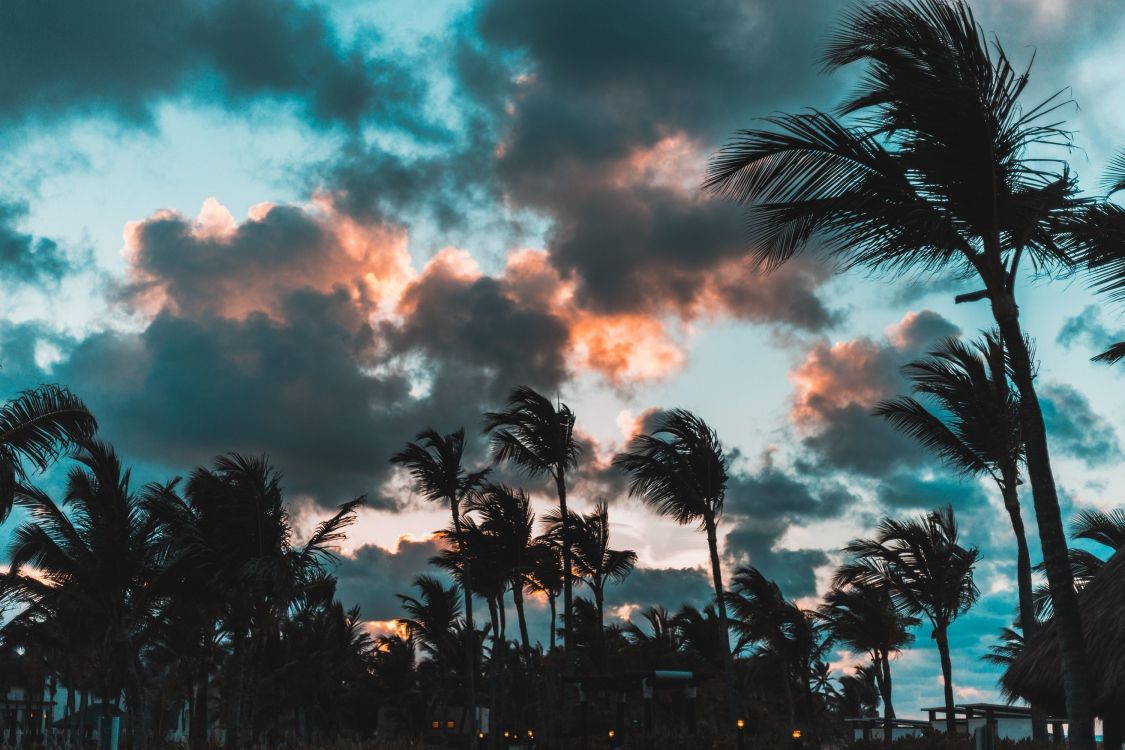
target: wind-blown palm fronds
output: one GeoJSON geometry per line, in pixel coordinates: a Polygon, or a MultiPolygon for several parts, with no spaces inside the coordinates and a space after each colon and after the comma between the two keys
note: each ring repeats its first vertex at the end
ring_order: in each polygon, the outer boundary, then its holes
{"type": "Polygon", "coordinates": [[[874,538],[853,540],[843,550],[852,557],[836,573],[834,586],[856,585],[884,589],[889,593],[897,608],[913,616],[925,616],[930,622],[941,659],[948,715],[947,732],[954,733],[952,668],[949,654],[948,631],[949,625],[973,605],[980,594],[973,580],[973,570],[979,557],[979,550],[959,545],[959,534],[952,508],[947,507],[908,521],[886,518],[881,521],[874,538]]]}
{"type": "MultiPolygon", "coordinates": [[[[637,435],[629,443],[626,451],[615,456],[612,463],[629,475],[630,495],[639,497],[661,515],[669,517],[681,525],[695,524],[706,531],[717,607],[723,631],[728,633],[726,602],[717,543],[717,524],[722,512],[728,475],[726,458],[722,444],[714,430],[699,417],[683,409],[674,409],[659,417],[651,433],[637,435]]],[[[733,676],[733,662],[728,635],[724,642],[724,674],[727,704],[727,732],[734,732],[736,707],[733,676]]]]}
{"type": "Polygon", "coordinates": [[[1078,750],[1095,750],[1081,622],[1066,561],[1066,541],[1034,375],[1035,369],[1020,321],[1015,287],[1025,266],[1040,274],[1069,273],[1087,258],[1107,258],[1106,270],[1124,256],[1125,214],[1107,200],[1080,195],[1076,178],[1061,160],[1043,159],[1044,150],[1069,147],[1071,136],[1059,119],[1060,95],[1026,104],[1030,69],[1018,70],[998,42],[983,31],[965,0],[881,0],[847,13],[826,46],[825,68],[863,65],[858,87],[835,115],[822,112],[776,115],[759,128],[740,131],[712,158],[704,185],[708,191],[740,203],[746,211],[750,253],[763,268],[773,268],[806,251],[817,251],[844,266],[894,274],[913,272],[977,279],[983,288],[958,297],[958,301],[988,300],[1007,352],[1023,409],[1023,440],[1041,540],[1059,616],[1072,738],[1078,750]]]}

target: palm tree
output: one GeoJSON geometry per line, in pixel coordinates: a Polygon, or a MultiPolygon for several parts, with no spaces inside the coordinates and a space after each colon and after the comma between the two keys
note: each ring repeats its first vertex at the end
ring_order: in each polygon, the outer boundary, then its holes
{"type": "MultiPolygon", "coordinates": [[[[463,428],[444,436],[430,428],[418,434],[416,440],[391,457],[391,462],[406,467],[414,481],[414,489],[431,501],[447,503],[452,518],[455,542],[460,546],[461,530],[461,504],[467,495],[477,489],[487,473],[487,469],[472,473],[467,472],[462,465],[465,442],[463,428]]],[[[476,732],[475,660],[477,649],[470,639],[470,647],[465,652],[467,723],[467,734],[472,737],[476,732]]],[[[475,632],[471,576],[471,568],[464,567],[462,589],[465,611],[466,630],[471,634],[475,632]]]]}
{"type": "Polygon", "coordinates": [[[717,435],[703,420],[686,410],[674,409],[660,417],[652,433],[635,436],[626,451],[614,457],[613,464],[626,472],[630,478],[630,494],[641,498],[661,515],[670,517],[681,525],[696,524],[706,531],[717,607],[724,635],[724,674],[727,708],[727,725],[725,733],[734,733],[736,705],[726,606],[717,541],[717,524],[722,512],[727,478],[727,459],[717,435]]]}
{"type": "Polygon", "coordinates": [[[803,620],[803,615],[797,606],[787,600],[777,584],[767,578],[756,568],[747,566],[737,569],[732,579],[731,591],[725,596],[735,619],[734,627],[750,643],[760,643],[770,655],[776,658],[781,676],[781,685],[786,711],[788,724],[787,731],[796,727],[795,704],[792,688],[792,668],[797,649],[793,645],[803,620]]]}
{"type": "MultiPolygon", "coordinates": [[[[574,436],[575,414],[565,403],[556,405],[530,387],[521,386],[511,390],[504,411],[485,413],[483,432],[489,435],[491,451],[495,462],[509,462],[528,477],[549,477],[555,481],[559,511],[563,524],[562,555],[563,571],[572,571],[572,562],[567,530],[569,519],[567,507],[567,471],[576,468],[581,455],[581,447],[574,436]]],[[[563,578],[564,620],[564,649],[569,651],[571,646],[570,612],[573,605],[571,575],[563,578]]]]}
{"type": "MultiPolygon", "coordinates": [[[[971,345],[954,338],[946,339],[929,356],[907,365],[903,370],[913,382],[913,391],[931,402],[935,408],[929,408],[916,398],[905,396],[882,402],[875,407],[874,412],[939,456],[948,466],[964,476],[989,476],[1000,491],[1017,542],[1017,576],[1020,620],[1028,637],[1037,631],[1031,562],[1018,494],[1023,448],[1021,433],[1019,396],[1010,386],[1004,346],[997,332],[989,332],[971,345]]],[[[1037,709],[1033,714],[1034,733],[1039,740],[1047,739],[1046,715],[1037,709]]]]}
{"type": "Polygon", "coordinates": [[[933,628],[932,636],[938,647],[943,676],[948,734],[954,734],[955,724],[952,673],[948,637],[948,626],[976,602],[979,592],[973,580],[973,569],[979,557],[979,549],[961,547],[953,509],[947,506],[916,519],[902,521],[886,518],[881,521],[874,538],[853,540],[843,550],[853,558],[837,570],[834,583],[837,588],[849,585],[886,589],[898,610],[913,616],[927,616],[933,628]]]}
{"type": "Polygon", "coordinates": [[[633,622],[627,623],[624,630],[624,636],[629,643],[649,652],[653,655],[666,655],[679,651],[683,643],[677,621],[662,605],[652,605],[642,612],[641,617],[648,626],[648,632],[633,622]]]}
{"type": "Polygon", "coordinates": [[[245,710],[244,702],[254,700],[258,692],[255,674],[268,643],[291,606],[301,598],[333,585],[326,568],[333,562],[335,545],[344,537],[344,529],[355,521],[356,508],[365,501],[362,497],[339,505],[336,513],[318,526],[302,546],[296,545],[279,474],[266,457],[249,457],[233,453],[215,458],[210,468],[197,467],[186,484],[186,501],[193,511],[184,520],[198,524],[198,529],[187,529],[181,542],[173,542],[180,557],[178,565],[185,568],[196,567],[210,577],[212,589],[224,598],[222,620],[231,653],[224,688],[228,749],[243,745],[244,716],[253,716],[253,703],[245,710]]]}
{"type": "MultiPolygon", "coordinates": [[[[484,599],[488,605],[490,620],[491,646],[488,665],[489,673],[489,707],[490,725],[499,726],[501,721],[499,707],[499,688],[505,648],[504,593],[511,584],[510,570],[503,565],[496,535],[487,533],[470,515],[462,518],[462,529],[457,550],[445,549],[429,560],[431,564],[449,573],[464,586],[464,572],[467,565],[476,572],[472,581],[474,594],[484,599]]],[[[497,747],[496,732],[490,732],[490,747],[497,747]]],[[[450,528],[438,535],[447,539],[455,532],[450,528]]]]}
{"type": "MultiPolygon", "coordinates": [[[[596,607],[599,638],[596,644],[598,666],[604,669],[604,627],[605,587],[611,581],[621,582],[629,575],[636,563],[637,555],[634,550],[614,550],[609,547],[610,527],[607,502],[603,499],[598,501],[592,513],[580,515],[572,513],[569,523],[571,538],[572,561],[576,578],[590,586],[596,607]]],[[[562,518],[556,511],[544,517],[552,532],[562,535],[562,518]]]]}
{"type": "Polygon", "coordinates": [[[11,511],[18,485],[27,479],[22,460],[30,461],[38,471],[43,471],[65,451],[73,445],[89,443],[97,429],[96,420],[81,400],[66,388],[55,385],[43,385],[35,389],[24,390],[17,398],[0,405],[0,521],[5,520],[11,511]]]}
{"type": "Polygon", "coordinates": [[[915,639],[909,629],[919,624],[919,619],[899,612],[886,588],[859,585],[842,588],[832,588],[825,596],[819,614],[829,627],[831,639],[859,652],[866,652],[871,658],[875,668],[875,680],[882,698],[884,710],[884,738],[888,743],[892,739],[891,723],[895,716],[892,698],[892,685],[890,662],[892,656],[915,639]]]}
{"type": "Polygon", "coordinates": [[[1069,134],[1054,122],[1057,98],[1025,106],[1019,100],[1028,84],[1028,74],[1017,72],[998,43],[986,37],[965,0],[885,0],[850,12],[829,45],[824,62],[830,70],[861,61],[869,64],[858,92],[841,107],[842,119],[820,112],[772,117],[767,129],[743,130],[710,161],[705,188],[747,206],[753,253],[766,268],[779,266],[801,251],[814,248],[854,266],[893,273],[942,270],[979,277],[983,290],[958,297],[958,301],[988,300],[1010,360],[1012,376],[1020,395],[1022,431],[1044,558],[1056,609],[1072,742],[1077,750],[1095,750],[1088,662],[1067,557],[1067,547],[1029,349],[1020,322],[1015,290],[1021,263],[1025,258],[1041,273],[1067,268],[1106,240],[1102,232],[1086,231],[1092,199],[1077,196],[1077,181],[1062,162],[1046,162],[1028,154],[1045,146],[1069,144],[1069,134]]]}
{"type": "Polygon", "coordinates": [[[556,627],[556,602],[563,589],[562,577],[561,544],[556,536],[548,533],[536,537],[529,552],[529,567],[527,575],[527,586],[530,591],[542,594],[547,598],[550,612],[548,646],[549,651],[555,649],[556,627]]]}
{"type": "Polygon", "coordinates": [[[3,597],[41,610],[56,618],[73,618],[64,627],[79,639],[71,647],[86,654],[87,664],[98,677],[93,687],[107,712],[119,703],[122,690],[135,700],[142,677],[137,657],[149,629],[153,608],[151,582],[156,568],[154,524],[144,511],[141,497],[130,488],[130,474],[108,443],[87,440],[76,456],[77,466],[69,470],[63,502],[57,503],[41,489],[20,485],[15,490],[15,502],[30,512],[31,519],[15,530],[10,551],[10,572],[3,584],[3,597]],[[23,573],[25,566],[36,570],[36,574],[23,573]]]}
{"type": "Polygon", "coordinates": [[[502,484],[490,483],[474,494],[469,504],[470,508],[480,515],[479,530],[491,541],[490,567],[493,572],[505,574],[513,596],[524,655],[530,655],[531,648],[526,621],[523,592],[528,585],[528,574],[531,568],[535,518],[527,493],[520,489],[515,489],[502,484]]]}

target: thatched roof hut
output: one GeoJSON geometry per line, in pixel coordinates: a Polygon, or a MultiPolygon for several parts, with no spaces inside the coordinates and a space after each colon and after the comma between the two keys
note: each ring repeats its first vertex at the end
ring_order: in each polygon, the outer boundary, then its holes
{"type": "MultiPolygon", "coordinates": [[[[1114,555],[1088,585],[1077,594],[1093,680],[1096,713],[1103,718],[1125,716],[1125,549],[1114,555]]],[[[1053,713],[1065,715],[1065,706],[1060,656],[1054,623],[1049,623],[1030,640],[1002,677],[1001,686],[1007,696],[1022,698],[1053,713]]]]}

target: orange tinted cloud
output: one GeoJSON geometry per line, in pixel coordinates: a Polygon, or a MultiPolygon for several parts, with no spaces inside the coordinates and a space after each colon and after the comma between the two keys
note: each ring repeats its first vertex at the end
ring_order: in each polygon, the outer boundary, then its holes
{"type": "Polygon", "coordinates": [[[407,235],[404,229],[386,224],[365,225],[335,211],[329,203],[318,199],[312,208],[260,204],[252,207],[247,218],[239,223],[215,198],[209,198],[194,219],[166,210],[125,225],[123,253],[130,267],[123,294],[134,309],[150,315],[165,311],[188,316],[210,315],[241,320],[254,313],[264,313],[278,320],[284,319],[283,305],[287,295],[304,289],[324,293],[343,288],[357,302],[379,310],[392,307],[415,274],[407,247],[407,235]]]}

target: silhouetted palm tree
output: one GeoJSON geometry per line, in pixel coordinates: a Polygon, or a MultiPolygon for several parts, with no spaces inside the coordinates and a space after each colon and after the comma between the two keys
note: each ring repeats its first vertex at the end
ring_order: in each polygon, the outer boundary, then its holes
{"type": "Polygon", "coordinates": [[[666,655],[678,651],[683,643],[676,620],[663,606],[653,605],[641,612],[641,618],[648,625],[648,630],[630,621],[624,628],[624,636],[632,644],[654,655],[666,655]]]}
{"type": "Polygon", "coordinates": [[[513,597],[524,655],[530,654],[531,648],[526,621],[523,593],[528,584],[528,575],[531,569],[535,516],[526,492],[502,484],[490,483],[474,494],[468,506],[480,516],[479,529],[489,539],[491,552],[489,567],[493,573],[506,575],[513,597]]]}
{"type": "Polygon", "coordinates": [[[730,592],[726,595],[734,620],[734,628],[750,643],[758,643],[777,660],[781,679],[781,688],[787,715],[787,733],[796,727],[795,703],[792,691],[792,666],[799,649],[794,644],[804,617],[798,607],[786,599],[777,584],[752,567],[740,567],[733,575],[730,592]]]}
{"type": "Polygon", "coordinates": [[[69,470],[63,503],[57,503],[40,489],[21,485],[15,489],[15,503],[29,511],[31,518],[15,530],[10,552],[11,572],[3,586],[4,598],[43,608],[54,615],[74,617],[72,632],[80,633],[78,647],[88,653],[88,665],[97,676],[93,686],[107,711],[118,704],[123,690],[135,699],[142,675],[138,657],[150,623],[153,604],[150,585],[156,568],[154,524],[145,512],[140,496],[130,489],[130,470],[124,469],[112,447],[100,441],[86,441],[75,457],[78,465],[69,470]],[[34,575],[23,573],[25,566],[36,571],[34,575]]]}
{"type": "MultiPolygon", "coordinates": [[[[930,408],[916,398],[904,396],[882,402],[875,407],[874,412],[939,456],[950,467],[965,476],[988,476],[1000,491],[1017,542],[1017,583],[1020,621],[1029,637],[1037,630],[1031,562],[1018,494],[1023,449],[1019,397],[1010,386],[1004,346],[997,333],[990,332],[970,345],[953,338],[943,341],[935,352],[902,368],[913,383],[913,391],[934,405],[930,408]]],[[[1036,739],[1047,740],[1046,714],[1035,710],[1033,720],[1036,739]]]]}
{"type": "Polygon", "coordinates": [[[768,129],[741,131],[710,163],[705,187],[747,206],[753,252],[766,267],[775,267],[810,247],[840,258],[845,265],[895,273],[916,269],[976,275],[984,289],[958,298],[958,302],[988,299],[1010,359],[1013,379],[1019,390],[1028,470],[1045,561],[1056,606],[1072,741],[1076,750],[1094,750],[1089,670],[1067,559],[1067,549],[1030,354],[1020,321],[1015,288],[1023,259],[1042,272],[1071,268],[1086,250],[1104,245],[1104,234],[1087,230],[1091,199],[1079,197],[1076,179],[1061,162],[1043,162],[1038,152],[1043,146],[1069,145],[1069,134],[1054,121],[1057,98],[1025,106],[1019,101],[1028,84],[1028,74],[1016,72],[997,41],[987,38],[964,0],[887,0],[851,11],[830,41],[824,60],[830,70],[862,61],[868,65],[858,92],[840,107],[847,121],[822,112],[770,117],[768,129]]]}
{"type": "Polygon", "coordinates": [[[886,588],[864,585],[854,585],[841,588],[833,588],[826,594],[819,613],[827,624],[833,641],[844,644],[858,652],[866,652],[871,658],[875,668],[875,679],[883,702],[884,712],[884,739],[889,743],[892,737],[891,722],[895,717],[890,662],[892,656],[915,640],[909,629],[919,624],[919,619],[899,612],[886,588]]]}
{"type": "Polygon", "coordinates": [[[225,593],[223,624],[230,645],[231,655],[224,686],[228,749],[242,746],[245,716],[253,716],[253,707],[244,713],[244,701],[255,699],[257,684],[253,678],[269,638],[276,632],[291,605],[300,597],[334,584],[326,569],[333,560],[335,546],[344,536],[343,530],[354,521],[356,509],[364,501],[363,497],[339,505],[335,514],[318,526],[303,546],[296,546],[279,474],[266,457],[249,457],[233,453],[215,458],[210,468],[196,468],[186,486],[187,502],[194,508],[201,531],[186,537],[183,565],[200,564],[212,577],[216,591],[225,593]],[[209,540],[206,546],[193,543],[200,538],[209,540]]]}
{"type": "MultiPolygon", "coordinates": [[[[590,586],[597,611],[598,633],[604,635],[605,587],[611,581],[623,581],[633,569],[638,555],[632,550],[615,550],[610,548],[608,507],[605,500],[599,500],[593,513],[579,515],[572,512],[569,524],[571,539],[572,560],[575,578],[590,586]]],[[[548,523],[552,531],[561,536],[562,532],[561,516],[555,512],[547,515],[544,520],[548,523]]],[[[599,636],[596,658],[600,668],[604,668],[604,658],[603,639],[599,636]]]]}
{"type": "MultiPolygon", "coordinates": [[[[462,464],[465,442],[463,428],[443,437],[431,428],[422,432],[401,451],[390,458],[391,462],[406,467],[414,481],[414,489],[431,501],[447,503],[453,524],[455,544],[460,545],[461,523],[461,503],[467,496],[478,488],[489,470],[468,473],[462,464]]],[[[465,652],[466,668],[466,704],[470,709],[467,716],[467,734],[472,737],[476,732],[475,656],[478,650],[470,640],[470,648],[465,652]]],[[[467,631],[471,634],[475,632],[471,578],[471,567],[465,567],[463,574],[463,596],[467,631]]]]}
{"type": "Polygon", "coordinates": [[[0,406],[0,521],[6,519],[11,510],[18,484],[27,480],[22,461],[27,459],[41,472],[73,445],[87,442],[92,439],[97,427],[96,421],[83,402],[66,388],[55,385],[44,385],[34,389],[25,390],[16,398],[0,406]]]}
{"type": "MultiPolygon", "coordinates": [[[[706,531],[717,608],[724,633],[729,633],[721,568],[717,542],[717,524],[722,512],[727,478],[727,460],[717,434],[703,420],[686,410],[677,409],[666,413],[659,418],[652,433],[637,435],[630,441],[627,451],[614,457],[613,464],[626,472],[630,478],[630,494],[641,498],[661,515],[670,517],[681,525],[696,524],[706,531]]],[[[727,708],[727,725],[722,733],[733,733],[735,729],[736,702],[734,693],[733,664],[728,635],[724,643],[724,674],[727,708]]]]}
{"type": "Polygon", "coordinates": [[[527,578],[527,586],[530,591],[543,594],[547,598],[550,612],[548,639],[548,650],[553,650],[555,646],[556,630],[556,602],[563,589],[561,553],[561,541],[554,535],[548,533],[536,537],[529,552],[529,568],[527,578]]]}
{"type": "Polygon", "coordinates": [[[952,508],[946,507],[916,519],[902,521],[886,518],[881,521],[874,538],[853,540],[843,550],[853,558],[836,571],[834,586],[854,585],[886,589],[899,610],[914,616],[926,616],[933,628],[932,636],[938,647],[943,675],[948,734],[955,733],[955,723],[952,674],[948,637],[948,626],[976,602],[979,592],[973,580],[973,570],[979,555],[977,548],[965,548],[959,544],[959,534],[952,508]]]}
{"type": "MultiPolygon", "coordinates": [[[[488,435],[493,458],[496,462],[509,462],[528,477],[549,477],[554,480],[564,527],[569,525],[567,505],[567,472],[577,467],[581,454],[581,447],[574,436],[575,414],[566,404],[552,404],[550,400],[529,387],[521,386],[511,390],[504,411],[485,413],[483,431],[488,435]]],[[[564,607],[564,648],[569,649],[571,644],[570,611],[573,603],[571,575],[566,575],[563,581],[564,607]]],[[[564,532],[562,547],[563,570],[570,571],[572,567],[570,545],[564,532]]]]}
{"type": "MultiPolygon", "coordinates": [[[[1112,158],[1103,181],[1107,191],[1106,201],[1093,204],[1082,214],[1077,222],[1079,232],[1085,241],[1080,251],[1081,259],[1090,270],[1094,286],[1097,291],[1108,294],[1113,302],[1125,301],[1125,208],[1108,199],[1125,188],[1125,151],[1112,158]]],[[[1091,358],[1096,362],[1115,364],[1125,358],[1125,342],[1117,342],[1101,353],[1091,358]]]]}

